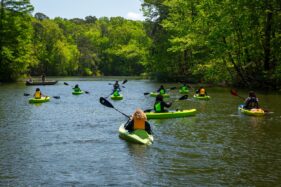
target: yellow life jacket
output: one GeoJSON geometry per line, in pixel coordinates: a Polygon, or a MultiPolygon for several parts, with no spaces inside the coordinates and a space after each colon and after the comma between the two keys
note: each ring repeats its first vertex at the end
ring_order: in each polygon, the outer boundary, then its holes
{"type": "Polygon", "coordinates": [[[145,120],[143,119],[134,119],[134,130],[140,129],[145,130],[145,120]]]}
{"type": "Polygon", "coordinates": [[[203,87],[201,90],[200,88],[199,94],[201,95],[205,95],[205,89],[203,87]]]}
{"type": "Polygon", "coordinates": [[[35,97],[36,99],[40,99],[41,97],[41,92],[40,91],[36,91],[35,93],[35,97]]]}

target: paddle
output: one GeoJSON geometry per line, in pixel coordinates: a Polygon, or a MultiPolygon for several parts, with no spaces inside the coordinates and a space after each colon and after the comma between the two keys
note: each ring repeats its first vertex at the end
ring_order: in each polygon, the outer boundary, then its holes
{"type": "Polygon", "coordinates": [[[117,109],[108,101],[104,98],[102,97],[100,97],[100,100],[99,100],[101,104],[107,107],[115,109],[117,111],[123,115],[130,119],[130,116],[127,115],[117,109]]]}
{"type": "MultiPolygon", "coordinates": [[[[56,99],[60,99],[60,96],[51,96],[56,99]]],[[[30,96],[30,94],[26,93],[24,93],[24,96],[30,96]]],[[[44,96],[47,97],[49,96],[44,96]]]]}
{"type": "MultiPolygon", "coordinates": [[[[69,84],[67,82],[63,82],[65,83],[63,84],[68,86],[69,84]]],[[[87,94],[91,93],[88,91],[87,91],[83,91],[87,94]]],[[[72,85],[72,87],[73,87],[73,86],[72,85]]]]}
{"type": "MultiPolygon", "coordinates": [[[[176,87],[172,87],[165,90],[169,91],[167,90],[174,90],[178,88],[176,87]]],[[[144,95],[149,95],[151,93],[149,92],[145,92],[144,95]]]]}
{"type": "Polygon", "coordinates": [[[184,95],[180,97],[180,98],[176,100],[174,101],[187,100],[188,99],[188,95],[184,95]]]}
{"type": "MultiPolygon", "coordinates": [[[[233,89],[231,89],[230,93],[234,96],[236,96],[244,100],[245,100],[245,98],[239,95],[238,94],[237,90],[233,89]]],[[[262,108],[261,109],[265,111],[263,112],[270,113],[270,111],[266,109],[262,108]]]]}
{"type": "MultiPolygon", "coordinates": [[[[121,83],[123,84],[127,83],[128,80],[126,79],[121,83]]],[[[108,83],[109,85],[113,85],[113,83],[108,83]]],[[[124,88],[126,87],[122,85],[122,88],[124,88]]]]}

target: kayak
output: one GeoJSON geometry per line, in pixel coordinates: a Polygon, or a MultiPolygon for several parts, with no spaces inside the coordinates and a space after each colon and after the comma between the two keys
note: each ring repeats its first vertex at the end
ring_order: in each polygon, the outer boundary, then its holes
{"type": "Polygon", "coordinates": [[[123,99],[123,95],[119,94],[121,95],[117,96],[111,95],[111,99],[114,100],[122,100],[123,99]]]}
{"type": "Polygon", "coordinates": [[[195,109],[190,109],[188,110],[184,110],[172,111],[160,113],[157,113],[153,111],[151,112],[146,112],[147,119],[161,119],[174,118],[178,118],[190,116],[194,116],[196,114],[197,110],[195,109]]]}
{"type": "Polygon", "coordinates": [[[40,99],[32,98],[29,99],[29,103],[41,103],[48,102],[50,99],[51,98],[47,96],[45,97],[41,97],[40,99]]]}
{"type": "Polygon", "coordinates": [[[152,144],[153,140],[153,136],[149,134],[144,130],[136,130],[132,132],[128,132],[124,127],[125,124],[122,124],[119,128],[119,137],[130,142],[141,144],[149,145],[152,144]]]}
{"type": "Polygon", "coordinates": [[[203,96],[198,96],[200,95],[196,94],[193,96],[195,99],[204,100],[209,100],[211,97],[207,95],[203,96]]]}
{"type": "Polygon", "coordinates": [[[84,93],[84,90],[83,92],[82,90],[77,92],[73,91],[72,94],[75,95],[79,95],[84,93]]]}
{"type": "Polygon", "coordinates": [[[43,81],[45,82],[41,81],[26,81],[26,85],[28,86],[37,85],[53,85],[57,83],[59,81],[55,80],[50,80],[52,81],[43,81]]]}
{"type": "MultiPolygon", "coordinates": [[[[151,97],[155,97],[160,94],[157,92],[151,92],[150,95],[151,97]]],[[[161,94],[164,98],[168,98],[171,96],[168,94],[161,94]]]]}
{"type": "Polygon", "coordinates": [[[182,94],[188,94],[189,92],[189,90],[179,90],[179,93],[182,94]]]}
{"type": "Polygon", "coordinates": [[[260,109],[261,108],[257,109],[252,109],[250,110],[242,108],[245,106],[242,104],[238,106],[238,108],[241,113],[252,116],[264,116],[265,114],[264,110],[260,109]]]}

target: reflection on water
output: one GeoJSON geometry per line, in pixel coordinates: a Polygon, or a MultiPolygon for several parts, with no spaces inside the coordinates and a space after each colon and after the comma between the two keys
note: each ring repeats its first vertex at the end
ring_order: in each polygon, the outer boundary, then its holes
{"type": "MultiPolygon", "coordinates": [[[[78,83],[80,87],[91,93],[77,96],[73,96],[71,87],[63,85],[63,80],[53,86],[39,86],[43,93],[50,95],[59,95],[61,99],[51,99],[49,103],[35,104],[28,104],[28,98],[22,93],[33,93],[36,87],[27,87],[23,84],[0,85],[0,186],[133,186],[276,186],[280,185],[281,167],[281,129],[280,122],[281,116],[280,95],[273,93],[258,93],[262,106],[273,111],[269,116],[261,117],[246,116],[238,112],[237,107],[242,101],[238,98],[231,96],[227,88],[207,88],[208,93],[213,97],[210,101],[187,100],[173,102],[171,109],[187,109],[196,108],[199,112],[193,117],[150,121],[154,134],[154,142],[150,147],[126,142],[118,137],[118,127],[128,119],[112,109],[103,106],[98,102],[99,97],[108,95],[113,87],[107,84],[111,81],[95,81],[85,80],[80,82],[68,81],[71,86],[78,83]]],[[[153,107],[154,99],[143,94],[157,89],[160,85],[149,81],[135,80],[129,80],[123,89],[124,100],[111,103],[117,108],[130,116],[137,107],[145,109],[153,107]]],[[[171,92],[172,98],[168,101],[173,101],[181,97],[176,89],[171,92]]],[[[246,96],[246,91],[242,91],[239,95],[246,96]]],[[[176,85],[166,85],[171,87],[176,85]]]]}

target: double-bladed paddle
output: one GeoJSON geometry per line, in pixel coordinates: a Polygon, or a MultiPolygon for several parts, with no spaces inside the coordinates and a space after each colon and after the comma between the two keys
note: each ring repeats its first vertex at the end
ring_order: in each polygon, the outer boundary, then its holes
{"type": "MultiPolygon", "coordinates": [[[[63,84],[68,86],[69,84],[67,82],[63,82],[65,83],[63,84]]],[[[87,94],[91,93],[88,91],[87,91],[83,91],[87,94]]],[[[73,87],[73,86],[72,85],[72,87],[73,87]]]]}
{"type": "Polygon", "coordinates": [[[123,115],[130,119],[130,116],[127,115],[115,108],[109,101],[102,97],[100,97],[100,100],[99,100],[101,104],[107,107],[115,109],[117,111],[123,115]]]}
{"type": "MultiPolygon", "coordinates": [[[[51,96],[56,99],[60,99],[60,96],[51,96]]],[[[30,94],[26,93],[24,93],[24,96],[30,96],[30,94]]],[[[44,96],[47,97],[49,96],[44,96]]]]}
{"type": "MultiPolygon", "coordinates": [[[[174,90],[178,88],[176,87],[172,87],[165,90],[169,91],[167,90],[174,90]]],[[[149,95],[151,93],[149,92],[145,92],[144,95],[149,95]]]]}

